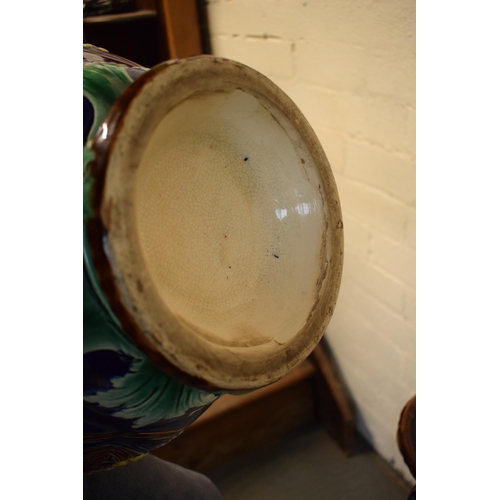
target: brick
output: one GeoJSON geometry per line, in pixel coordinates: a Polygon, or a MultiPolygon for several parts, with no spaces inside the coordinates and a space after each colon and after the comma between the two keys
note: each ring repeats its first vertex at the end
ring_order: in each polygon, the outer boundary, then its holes
{"type": "Polygon", "coordinates": [[[302,84],[298,84],[289,90],[289,95],[299,107],[315,130],[324,127],[341,133],[352,134],[358,133],[359,127],[359,121],[353,118],[352,112],[353,106],[349,104],[348,99],[344,99],[341,94],[335,93],[328,89],[315,88],[302,84]]]}
{"type": "Polygon", "coordinates": [[[271,78],[287,78],[291,77],[293,73],[292,58],[292,46],[290,41],[271,38],[263,38],[247,37],[243,38],[224,35],[217,35],[212,38],[213,51],[217,55],[238,61],[245,64],[271,78]],[[267,57],[261,57],[264,52],[267,57]]]}
{"type": "Polygon", "coordinates": [[[345,265],[347,265],[347,261],[351,256],[367,258],[369,249],[369,242],[371,238],[371,232],[369,228],[347,214],[343,213],[344,233],[344,242],[345,248],[344,252],[346,261],[345,265]]]}
{"type": "MultiPolygon", "coordinates": [[[[396,370],[388,362],[378,366],[370,375],[370,381],[373,385],[373,391],[377,388],[380,401],[384,401],[387,408],[393,409],[392,414],[397,415],[401,410],[408,398],[415,394],[415,390],[404,386],[401,382],[404,372],[403,368],[396,370]]],[[[398,358],[398,365],[402,366],[403,358],[398,358]]]]}
{"type": "Polygon", "coordinates": [[[364,27],[362,35],[365,39],[361,42],[369,47],[390,50],[401,49],[403,48],[410,53],[415,54],[415,1],[389,0],[381,0],[376,2],[373,2],[368,6],[359,5],[357,14],[366,16],[363,26],[359,26],[358,31],[364,27]],[[364,9],[364,13],[359,12],[364,9]]]}
{"type": "MultiPolygon", "coordinates": [[[[390,418],[397,422],[401,411],[409,399],[415,395],[414,389],[404,387],[395,380],[396,377],[387,375],[387,379],[382,378],[378,384],[371,387],[362,387],[360,383],[357,397],[364,408],[365,412],[370,412],[376,415],[380,418],[380,413],[384,413],[390,418]],[[396,387],[396,394],[393,392],[391,393],[383,387],[388,385],[396,387]],[[376,391],[378,386],[382,386],[382,390],[376,391]],[[384,407],[384,412],[377,411],[384,407]]],[[[381,419],[380,426],[389,431],[395,427],[381,419]]]]}
{"type": "Polygon", "coordinates": [[[345,135],[337,131],[324,128],[325,127],[317,127],[315,131],[329,161],[331,167],[334,174],[344,172],[344,165],[345,135]]]}
{"type": "Polygon", "coordinates": [[[253,6],[248,2],[244,1],[232,2],[223,1],[219,2],[212,0],[207,3],[207,14],[209,26],[209,30],[212,36],[222,34],[227,35],[240,34],[238,35],[255,34],[263,34],[265,33],[273,35],[278,33],[271,33],[275,28],[279,28],[279,24],[273,22],[273,18],[269,16],[266,7],[257,1],[253,2],[253,6]]]}
{"type": "MultiPolygon", "coordinates": [[[[407,389],[407,391],[413,395],[416,393],[416,355],[415,350],[405,353],[403,360],[404,370],[400,381],[402,386],[407,389]]],[[[410,399],[410,397],[407,398],[410,399]]]]}
{"type": "Polygon", "coordinates": [[[368,354],[365,339],[373,336],[373,331],[370,325],[358,314],[345,305],[346,290],[341,290],[337,306],[331,321],[326,330],[326,336],[330,344],[333,348],[341,365],[346,363],[349,368],[362,370],[360,360],[365,358],[368,354]]]}
{"type": "Polygon", "coordinates": [[[408,111],[406,107],[387,98],[375,98],[370,96],[354,99],[352,112],[354,112],[359,124],[359,138],[367,140],[392,151],[408,152],[409,148],[409,140],[407,130],[408,111]]]}
{"type": "Polygon", "coordinates": [[[369,21],[369,13],[362,9],[370,4],[365,0],[359,0],[359,6],[353,5],[349,2],[337,1],[275,0],[271,2],[264,0],[240,0],[232,2],[209,2],[207,8],[210,30],[213,33],[231,34],[235,33],[254,34],[271,34],[284,37],[304,38],[314,40],[325,41],[333,38],[339,40],[350,39],[358,41],[364,40],[364,35],[354,28],[358,26],[366,26],[369,21]]]}
{"type": "Polygon", "coordinates": [[[352,287],[346,295],[346,302],[347,306],[356,311],[370,324],[374,332],[375,352],[378,344],[381,349],[390,350],[390,348],[384,344],[389,342],[391,346],[398,350],[400,354],[415,350],[415,328],[413,324],[404,320],[403,316],[390,309],[375,295],[373,295],[357,287],[352,287]]]}
{"type": "Polygon", "coordinates": [[[296,67],[299,78],[306,82],[331,89],[351,92],[365,87],[367,61],[366,60],[366,49],[346,44],[334,44],[312,43],[302,39],[295,46],[296,67]]]}
{"type": "Polygon", "coordinates": [[[397,414],[399,410],[396,405],[387,399],[382,397],[380,392],[376,391],[377,388],[372,385],[367,385],[366,381],[357,377],[356,373],[352,372],[348,379],[349,387],[356,401],[357,408],[363,419],[369,418],[371,426],[376,425],[386,437],[390,432],[390,427],[386,419],[389,414],[392,420],[395,414],[397,414]],[[380,419],[380,415],[385,415],[384,419],[380,419]]]}
{"type": "MultiPolygon", "coordinates": [[[[370,420],[370,425],[378,427],[378,436],[384,440],[393,440],[401,411],[405,404],[415,393],[414,387],[406,387],[399,383],[402,376],[391,373],[390,369],[383,371],[377,368],[367,379],[362,372],[349,369],[344,378],[351,394],[355,398],[357,408],[364,418],[370,420]]],[[[365,372],[369,370],[368,366],[363,367],[365,372]]]]}
{"type": "Polygon", "coordinates": [[[416,281],[415,258],[415,251],[397,242],[383,236],[377,233],[372,240],[372,253],[373,261],[412,287],[415,287],[416,281]]]}
{"type": "Polygon", "coordinates": [[[389,391],[394,384],[399,384],[399,378],[403,371],[402,361],[403,357],[401,351],[385,336],[385,332],[377,332],[377,327],[371,324],[369,315],[354,303],[347,306],[340,306],[335,313],[328,330],[328,338],[334,350],[343,361],[339,363],[347,363],[349,371],[353,371],[366,377],[366,384],[371,386],[371,390],[375,390],[375,384],[382,391],[389,391]],[[384,378],[392,378],[393,382],[384,382],[384,378]]]}
{"type": "Polygon", "coordinates": [[[281,31],[309,40],[327,43],[329,41],[346,43],[371,48],[375,47],[388,49],[415,45],[414,26],[414,12],[406,6],[407,2],[372,2],[365,0],[359,0],[355,2],[343,0],[325,0],[321,1],[307,1],[302,3],[307,5],[301,11],[294,2],[288,9],[288,23],[282,23],[281,30],[287,30],[289,23],[294,26],[292,31],[281,31]]]}
{"type": "Polygon", "coordinates": [[[343,213],[361,221],[369,227],[375,232],[380,232],[401,242],[404,238],[407,221],[407,214],[402,204],[393,198],[380,191],[369,187],[361,183],[353,181],[343,178],[339,178],[339,190],[343,213]]]}
{"type": "MultiPolygon", "coordinates": [[[[349,280],[350,284],[355,287],[359,287],[369,294],[375,297],[394,311],[400,314],[404,317],[406,298],[407,293],[412,293],[409,289],[393,276],[382,269],[375,267],[370,263],[365,260],[352,256],[346,252],[343,282],[349,280]]],[[[345,223],[344,228],[347,228],[345,223]]]]}
{"type": "Polygon", "coordinates": [[[416,323],[416,295],[414,289],[407,289],[404,291],[403,308],[403,317],[408,321],[414,324],[416,323]]]}
{"type": "Polygon", "coordinates": [[[416,95],[416,66],[414,54],[409,54],[407,50],[399,49],[391,50],[372,50],[365,55],[366,61],[366,89],[370,92],[388,97],[396,101],[400,101],[405,104],[415,107],[416,95]]]}
{"type": "Polygon", "coordinates": [[[415,187],[415,165],[414,160],[408,158],[362,142],[346,139],[345,175],[377,188],[409,205],[415,205],[416,198],[415,187]]]}
{"type": "MultiPolygon", "coordinates": [[[[318,32],[308,18],[309,10],[303,6],[305,0],[275,0],[271,2],[264,0],[244,0],[221,2],[210,0],[207,5],[207,11],[210,33],[214,34],[267,35],[290,39],[309,38],[308,34],[318,32]]],[[[320,32],[320,38],[324,39],[324,35],[320,32]]]]}
{"type": "Polygon", "coordinates": [[[411,152],[411,137],[408,137],[408,115],[409,111],[407,107],[399,103],[395,103],[388,99],[356,94],[348,92],[339,92],[328,89],[314,87],[303,84],[295,86],[290,92],[290,96],[299,106],[314,128],[323,127],[339,131],[361,140],[367,141],[392,151],[407,153],[411,152]]]}
{"type": "Polygon", "coordinates": [[[326,43],[327,42],[336,42],[349,43],[353,45],[363,45],[366,41],[366,36],[364,32],[369,28],[370,20],[370,2],[363,0],[356,2],[350,2],[330,0],[331,1],[308,1],[306,6],[302,12],[302,19],[299,30],[301,37],[308,40],[326,43]]]}
{"type": "Polygon", "coordinates": [[[381,418],[379,412],[367,410],[360,408],[360,414],[357,420],[362,435],[371,442],[375,450],[380,455],[411,484],[415,481],[404,461],[398,447],[395,435],[397,431],[399,420],[399,415],[392,415],[381,418]]]}
{"type": "MultiPolygon", "coordinates": [[[[376,425],[380,429],[380,433],[384,439],[394,440],[394,436],[397,429],[400,415],[403,408],[406,404],[415,394],[414,388],[406,388],[401,385],[396,389],[397,395],[392,394],[390,399],[387,398],[388,391],[376,393],[372,387],[369,391],[365,386],[362,380],[358,382],[355,378],[351,378],[351,382],[358,388],[356,395],[356,399],[360,410],[365,418],[369,418],[372,425],[376,425]]],[[[388,381],[390,385],[393,382],[388,381]]]]}
{"type": "Polygon", "coordinates": [[[386,435],[391,433],[397,426],[400,413],[407,401],[412,397],[414,393],[408,390],[402,390],[400,395],[397,401],[391,399],[387,397],[387,392],[377,392],[373,389],[367,390],[362,381],[356,381],[352,380],[359,388],[357,396],[357,400],[362,407],[365,416],[375,416],[375,423],[383,430],[386,435]],[[380,419],[380,413],[390,417],[387,419],[380,419]]]}
{"type": "Polygon", "coordinates": [[[409,154],[415,156],[416,152],[416,114],[415,109],[408,108],[407,112],[406,125],[406,142],[404,146],[404,150],[409,154]]]}
{"type": "Polygon", "coordinates": [[[416,209],[408,209],[407,212],[408,216],[407,219],[407,223],[405,229],[405,237],[404,241],[410,248],[415,249],[416,247],[416,209]]]}

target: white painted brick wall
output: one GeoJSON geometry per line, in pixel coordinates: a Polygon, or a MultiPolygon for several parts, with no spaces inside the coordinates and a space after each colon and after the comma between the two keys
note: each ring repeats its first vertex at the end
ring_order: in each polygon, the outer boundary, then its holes
{"type": "Polygon", "coordinates": [[[274,37],[260,36],[238,36],[220,35],[213,40],[212,49],[215,54],[231,53],[231,58],[237,60],[244,60],[247,65],[259,71],[272,79],[292,77],[293,71],[292,42],[274,37]],[[262,58],[262,52],[266,52],[266,58],[262,58]]]}
{"type": "Polygon", "coordinates": [[[346,176],[366,184],[410,206],[415,206],[415,161],[405,155],[399,155],[385,149],[361,142],[351,140],[346,143],[345,172],[346,176]]]}
{"type": "Polygon", "coordinates": [[[336,310],[326,335],[356,404],[358,428],[381,455],[410,480],[410,475],[399,453],[395,437],[401,408],[415,393],[415,100],[415,1],[410,0],[210,0],[207,5],[213,53],[240,61],[262,72],[282,88],[297,104],[313,126],[327,154],[338,185],[344,217],[345,239],[345,266],[342,286],[336,310]]]}

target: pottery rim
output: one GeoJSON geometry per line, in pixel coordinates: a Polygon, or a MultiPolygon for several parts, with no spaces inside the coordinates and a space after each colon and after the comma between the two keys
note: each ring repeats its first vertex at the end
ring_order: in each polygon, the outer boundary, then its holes
{"type": "Polygon", "coordinates": [[[258,388],[279,380],[307,357],[320,340],[333,313],[340,285],[343,257],[343,225],[339,199],[334,179],[325,154],[312,128],[295,104],[274,84],[260,73],[237,62],[207,55],[161,63],[136,80],[115,103],[102,124],[92,144],[95,159],[89,167],[94,180],[93,201],[95,216],[87,224],[92,259],[103,290],[114,312],[127,332],[141,349],[159,366],[168,373],[203,390],[241,392],[258,388]],[[296,132],[301,139],[293,145],[306,153],[318,180],[318,198],[322,203],[323,221],[313,303],[300,328],[284,341],[276,341],[271,334],[267,341],[241,343],[220,337],[178,314],[167,305],[152,281],[138,237],[135,191],[142,156],[160,122],[182,103],[201,94],[214,95],[241,91],[257,99],[284,129],[296,132]]]}

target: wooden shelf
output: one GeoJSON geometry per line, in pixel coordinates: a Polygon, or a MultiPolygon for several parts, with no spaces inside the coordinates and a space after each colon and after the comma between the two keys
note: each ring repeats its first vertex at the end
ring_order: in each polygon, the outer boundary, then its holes
{"type": "Polygon", "coordinates": [[[123,13],[111,14],[107,14],[83,18],[83,22],[84,26],[87,25],[103,23],[111,23],[128,22],[133,21],[138,19],[151,18],[156,18],[158,14],[156,10],[139,10],[139,11],[123,13]]]}
{"type": "Polygon", "coordinates": [[[147,67],[151,67],[168,59],[185,58],[210,52],[205,6],[195,0],[136,0],[137,11],[122,13],[97,15],[83,18],[84,40],[88,43],[105,48],[111,52],[131,60],[147,67]]]}
{"type": "Polygon", "coordinates": [[[152,453],[163,459],[200,472],[206,472],[219,466],[234,458],[255,450],[270,442],[277,440],[292,430],[314,420],[315,414],[313,393],[314,365],[307,361],[280,381],[265,388],[240,396],[226,395],[217,401],[180,436],[152,453]]]}
{"type": "Polygon", "coordinates": [[[201,416],[178,437],[151,453],[163,459],[200,472],[208,472],[234,459],[279,439],[295,429],[314,421],[320,422],[334,440],[339,444],[346,454],[350,454],[354,435],[354,415],[345,390],[329,358],[326,346],[322,343],[315,350],[310,358],[281,380],[267,387],[239,396],[227,395],[218,400],[201,416]]]}
{"type": "Polygon", "coordinates": [[[83,26],[86,42],[104,48],[110,52],[121,56],[146,67],[151,67],[169,58],[166,45],[163,40],[160,17],[158,11],[151,9],[142,9],[135,12],[108,14],[87,17],[83,19],[83,26]]]}

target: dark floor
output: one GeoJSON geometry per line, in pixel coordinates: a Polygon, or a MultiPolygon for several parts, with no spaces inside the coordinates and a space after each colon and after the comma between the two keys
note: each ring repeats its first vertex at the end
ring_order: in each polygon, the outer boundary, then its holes
{"type": "Polygon", "coordinates": [[[221,491],[224,500],[397,500],[407,500],[411,487],[402,481],[360,438],[356,443],[354,453],[349,459],[319,426],[309,426],[291,435],[286,439],[241,458],[208,474],[221,491]]]}

